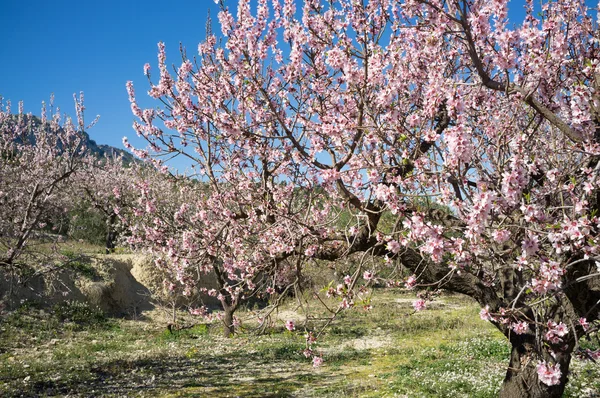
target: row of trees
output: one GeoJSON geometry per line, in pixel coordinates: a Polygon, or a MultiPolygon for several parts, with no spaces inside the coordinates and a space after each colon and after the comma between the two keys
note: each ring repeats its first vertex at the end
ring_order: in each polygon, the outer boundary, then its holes
{"type": "MultiPolygon", "coordinates": [[[[131,219],[133,243],[158,252],[181,284],[193,286],[200,275],[213,270],[224,284],[219,296],[225,309],[235,307],[238,299],[253,293],[268,275],[301,269],[306,259],[335,261],[359,252],[399,263],[411,271],[410,285],[445,289],[471,296],[482,305],[482,317],[491,321],[513,345],[501,396],[553,397],[563,395],[572,355],[581,337],[597,332],[600,297],[598,229],[598,175],[600,148],[598,25],[584,1],[564,0],[524,4],[524,21],[509,20],[508,1],[459,0],[445,1],[356,0],[285,2],[258,0],[254,13],[248,0],[239,0],[236,15],[221,1],[219,36],[210,31],[191,60],[183,51],[181,64],[169,70],[164,44],[160,44],[156,79],[148,64],[143,68],[150,81],[149,95],[162,103],[158,109],[140,109],[131,83],[128,87],[137,133],[149,142],[149,149],[137,151],[142,158],[184,157],[193,163],[198,183],[175,191],[178,201],[160,201],[164,194],[142,186],[143,209],[131,219]],[[382,224],[383,215],[394,215],[395,222],[382,224]]],[[[342,306],[350,306],[360,270],[342,291],[342,306]]]]}
{"type": "Polygon", "coordinates": [[[43,104],[40,118],[23,113],[21,102],[17,113],[12,114],[9,100],[0,107],[0,268],[13,274],[16,278],[24,276],[25,270],[41,273],[51,271],[57,264],[56,251],[49,247],[48,240],[56,242],[65,239],[64,235],[80,236],[93,240],[94,235],[71,229],[76,228],[89,228],[89,217],[95,217],[104,224],[93,234],[103,233],[107,252],[114,247],[116,235],[119,228],[116,212],[119,206],[129,208],[134,199],[135,191],[129,182],[140,172],[140,167],[134,164],[127,166],[121,157],[101,158],[88,151],[86,129],[92,127],[96,120],[89,124],[85,125],[83,95],[75,99],[76,118],[72,119],[55,109],[51,100],[49,106],[43,104]]]}
{"type": "MultiPolygon", "coordinates": [[[[473,297],[482,307],[481,317],[494,323],[513,346],[501,396],[553,397],[563,395],[571,359],[582,338],[597,335],[600,306],[599,187],[600,150],[599,43],[597,24],[583,0],[558,0],[536,5],[526,2],[524,21],[509,20],[507,1],[306,0],[298,10],[295,2],[258,0],[254,13],[248,0],[239,0],[236,16],[221,1],[220,36],[210,30],[192,60],[183,51],[181,65],[169,70],[165,46],[159,43],[158,78],[145,66],[150,85],[149,95],[161,102],[160,108],[140,109],[131,82],[127,85],[137,133],[149,142],[148,149],[130,149],[162,174],[145,167],[124,168],[117,162],[81,178],[80,189],[111,225],[118,220],[126,226],[129,244],[152,252],[174,289],[192,292],[208,274],[215,275],[219,288],[213,292],[223,305],[226,334],[233,334],[235,309],[249,297],[285,290],[301,281],[305,263],[344,260],[356,254],[406,269],[406,286],[428,289],[445,289],[473,297]],[[183,156],[193,165],[190,176],[171,176],[162,159],[183,156]]],[[[34,130],[41,138],[28,139],[27,118],[3,112],[0,121],[7,134],[3,141],[1,202],[9,209],[1,219],[5,250],[0,265],[14,267],[32,231],[49,215],[77,169],[86,169],[75,133],[83,128],[83,117],[59,127],[57,116],[34,130]],[[25,165],[44,165],[44,159],[54,159],[38,171],[25,171],[25,165]],[[57,141],[46,148],[44,130],[57,141]],[[8,183],[9,174],[24,179],[8,183]]],[[[353,307],[372,271],[361,262],[332,295],[340,296],[340,310],[353,307]]]]}
{"type": "MultiPolygon", "coordinates": [[[[102,156],[88,148],[89,140],[86,131],[97,122],[85,125],[83,96],[75,99],[76,121],[54,108],[51,98],[49,109],[43,104],[40,118],[24,113],[20,104],[17,112],[13,115],[10,100],[0,107],[0,261],[0,275],[11,279],[10,285],[27,283],[35,276],[60,271],[73,259],[60,248],[65,239],[80,240],[104,246],[107,254],[119,243],[143,249],[149,244],[139,245],[139,229],[133,222],[143,215],[154,214],[153,218],[171,224],[175,219],[181,226],[186,200],[208,190],[206,184],[184,177],[160,173],[153,167],[118,156],[102,156]],[[150,191],[158,200],[150,199],[150,191]]],[[[161,250],[149,250],[156,255],[157,271],[151,273],[153,280],[150,289],[158,305],[184,305],[197,304],[200,293],[208,293],[208,288],[198,288],[206,278],[175,270],[167,263],[174,240],[163,242],[153,240],[161,250]]],[[[259,290],[254,287],[242,298],[239,294],[227,293],[229,282],[219,266],[209,271],[218,279],[216,286],[221,286],[225,295],[217,294],[225,312],[223,320],[227,335],[234,334],[233,313],[240,305],[258,294],[259,290]]],[[[205,309],[194,308],[194,313],[208,314],[205,309]]],[[[6,299],[10,292],[2,292],[0,299],[6,299]]],[[[257,280],[266,276],[254,275],[257,280]]],[[[151,231],[144,227],[144,233],[151,231]]]]}

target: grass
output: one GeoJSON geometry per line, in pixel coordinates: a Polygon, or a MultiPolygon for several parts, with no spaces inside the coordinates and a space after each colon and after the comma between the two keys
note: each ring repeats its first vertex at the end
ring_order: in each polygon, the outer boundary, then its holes
{"type": "MultiPolygon", "coordinates": [[[[325,360],[324,366],[315,369],[302,353],[304,347],[304,333],[298,325],[298,331],[290,332],[278,326],[268,334],[259,336],[243,332],[230,339],[222,338],[219,324],[197,326],[171,333],[162,325],[150,320],[116,320],[99,317],[93,308],[73,304],[51,313],[28,304],[2,320],[0,324],[0,397],[41,396],[238,397],[496,397],[506,369],[509,348],[504,338],[495,328],[478,317],[479,308],[469,300],[456,296],[445,296],[428,310],[409,316],[411,297],[391,290],[374,294],[372,311],[357,309],[342,313],[327,330],[314,348],[325,360]]],[[[567,397],[589,396],[600,389],[600,371],[598,365],[574,361],[567,397]]],[[[239,314],[246,325],[252,322],[248,312],[239,314]]],[[[318,319],[326,314],[317,310],[315,315],[318,319]]],[[[286,312],[294,314],[291,302],[286,312]]]]}

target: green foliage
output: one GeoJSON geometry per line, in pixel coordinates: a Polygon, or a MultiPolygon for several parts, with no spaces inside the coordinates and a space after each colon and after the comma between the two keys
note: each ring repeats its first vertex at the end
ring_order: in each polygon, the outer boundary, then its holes
{"type": "Polygon", "coordinates": [[[67,259],[59,264],[66,269],[70,269],[83,276],[87,278],[92,279],[98,278],[98,272],[92,266],[89,261],[85,261],[85,258],[80,254],[78,254],[71,250],[64,250],[60,253],[67,259]]]}
{"type": "Polygon", "coordinates": [[[198,324],[188,328],[178,329],[175,327],[171,329],[166,329],[157,336],[156,340],[159,342],[169,342],[176,341],[184,339],[196,339],[207,336],[209,333],[209,325],[205,324],[198,324]]]}
{"type": "Polygon", "coordinates": [[[89,243],[103,246],[105,243],[107,232],[107,228],[105,220],[101,213],[87,202],[82,201],[72,209],[69,216],[70,220],[69,229],[69,238],[76,240],[83,240],[89,243]]]}
{"type": "Polygon", "coordinates": [[[259,345],[257,355],[262,359],[272,361],[290,360],[293,361],[307,361],[302,354],[302,351],[305,347],[303,343],[299,342],[289,342],[285,341],[277,344],[269,344],[259,345]]]}
{"type": "Polygon", "coordinates": [[[107,318],[103,312],[99,308],[90,306],[88,303],[77,301],[65,301],[53,306],[52,311],[55,317],[62,322],[68,321],[79,325],[92,326],[102,325],[107,322],[107,318]]]}

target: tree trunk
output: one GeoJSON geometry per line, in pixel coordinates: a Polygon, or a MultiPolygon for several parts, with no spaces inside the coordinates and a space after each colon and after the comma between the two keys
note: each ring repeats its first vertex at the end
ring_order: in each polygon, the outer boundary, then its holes
{"type": "Polygon", "coordinates": [[[233,316],[235,309],[235,307],[226,305],[224,305],[224,312],[223,325],[224,323],[223,331],[223,335],[228,338],[233,336],[235,329],[233,323],[233,316]]]}
{"type": "Polygon", "coordinates": [[[540,353],[538,348],[535,343],[535,337],[531,335],[527,335],[521,336],[512,334],[510,338],[512,346],[509,365],[504,381],[499,394],[499,398],[550,398],[562,396],[567,382],[567,377],[571,356],[571,352],[561,352],[556,354],[556,363],[560,365],[561,376],[559,385],[549,386],[538,381],[537,366],[541,357],[546,358],[549,364],[552,360],[549,352],[540,353]]]}
{"type": "Polygon", "coordinates": [[[106,254],[110,254],[114,249],[115,245],[114,243],[116,236],[116,234],[113,227],[116,220],[117,215],[113,213],[107,220],[106,223],[107,230],[106,239],[106,254]]]}

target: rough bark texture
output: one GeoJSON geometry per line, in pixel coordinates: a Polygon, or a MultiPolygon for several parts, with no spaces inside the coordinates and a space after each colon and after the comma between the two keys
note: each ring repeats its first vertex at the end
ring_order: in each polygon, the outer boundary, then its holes
{"type": "Polygon", "coordinates": [[[584,317],[588,319],[597,319],[600,315],[600,276],[597,275],[599,271],[596,267],[595,261],[587,261],[576,264],[568,269],[566,278],[570,283],[566,286],[564,291],[570,303],[572,304],[574,313],[579,317],[584,317]]]}
{"type": "Polygon", "coordinates": [[[560,368],[562,375],[559,385],[553,386],[548,386],[539,382],[536,367],[539,359],[542,353],[546,357],[550,356],[548,352],[540,353],[535,343],[535,336],[531,335],[525,335],[521,336],[512,334],[510,338],[512,346],[509,365],[504,381],[499,394],[500,398],[546,398],[561,397],[564,391],[567,381],[567,375],[571,358],[571,352],[565,352],[556,355],[557,364],[560,364],[560,368]]]}
{"type": "Polygon", "coordinates": [[[115,245],[116,233],[114,230],[114,225],[116,221],[117,215],[113,213],[107,220],[106,224],[107,226],[106,243],[105,241],[106,254],[109,254],[114,251],[115,245]]]}
{"type": "Polygon", "coordinates": [[[224,305],[223,331],[223,333],[224,337],[228,338],[233,336],[235,329],[233,323],[233,317],[234,311],[233,307],[224,305]]]}

